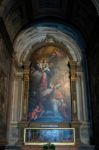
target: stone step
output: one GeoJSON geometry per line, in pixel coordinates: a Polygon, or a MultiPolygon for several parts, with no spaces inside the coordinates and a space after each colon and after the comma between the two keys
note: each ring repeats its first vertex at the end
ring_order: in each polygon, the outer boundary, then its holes
{"type": "MultiPolygon", "coordinates": [[[[95,147],[93,146],[77,146],[79,147],[75,146],[56,146],[55,150],[95,150],[95,147]]],[[[44,150],[42,146],[24,146],[23,145],[22,150],[44,150]]],[[[53,150],[51,149],[46,149],[49,150],[53,150]]],[[[98,150],[98,149],[97,148],[97,150],[98,150]]]]}
{"type": "MultiPolygon", "coordinates": [[[[43,150],[43,147],[39,146],[21,146],[23,147],[17,146],[0,146],[0,150],[43,150]]],[[[55,150],[95,150],[95,147],[93,146],[79,146],[78,148],[74,146],[56,146],[55,150]]]]}
{"type": "Polygon", "coordinates": [[[80,146],[78,150],[95,150],[95,146],[91,146],[93,145],[89,146],[80,146]]]}
{"type": "Polygon", "coordinates": [[[17,146],[5,146],[5,149],[3,150],[21,150],[21,147],[17,146]]]}

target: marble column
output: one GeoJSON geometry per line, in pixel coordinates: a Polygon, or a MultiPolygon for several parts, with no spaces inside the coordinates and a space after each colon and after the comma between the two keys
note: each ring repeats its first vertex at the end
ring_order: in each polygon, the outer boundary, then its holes
{"type": "Polygon", "coordinates": [[[72,117],[72,121],[77,121],[78,120],[77,113],[77,95],[75,94],[77,94],[76,90],[76,86],[77,72],[77,66],[76,62],[72,61],[70,63],[70,75],[71,89],[71,105],[72,113],[71,111],[72,117]]]}
{"type": "Polygon", "coordinates": [[[70,67],[70,75],[71,89],[71,116],[72,114],[71,119],[71,125],[74,129],[75,127],[75,144],[78,145],[80,144],[80,135],[79,128],[80,124],[78,120],[77,105],[77,94],[76,87],[77,73],[77,62],[73,61],[71,61],[69,65],[70,67]]]}

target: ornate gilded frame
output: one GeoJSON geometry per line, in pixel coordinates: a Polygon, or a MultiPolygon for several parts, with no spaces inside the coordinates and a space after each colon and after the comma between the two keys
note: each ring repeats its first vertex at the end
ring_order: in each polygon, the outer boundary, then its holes
{"type": "Polygon", "coordinates": [[[57,145],[75,145],[75,128],[24,128],[24,144],[27,145],[43,145],[49,143],[47,142],[39,142],[41,141],[35,142],[26,142],[26,130],[28,129],[33,130],[31,129],[36,130],[72,130],[73,132],[73,141],[71,142],[60,142],[62,143],[58,142],[51,142],[52,144],[57,145]]]}

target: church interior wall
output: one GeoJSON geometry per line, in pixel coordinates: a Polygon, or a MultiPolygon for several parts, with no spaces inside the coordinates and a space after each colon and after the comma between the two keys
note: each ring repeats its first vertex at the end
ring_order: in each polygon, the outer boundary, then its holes
{"type": "Polygon", "coordinates": [[[6,135],[7,137],[6,132],[8,127],[7,124],[8,126],[7,122],[9,122],[9,113],[8,115],[9,110],[8,108],[10,99],[9,92],[10,94],[9,86],[10,88],[10,83],[11,67],[11,57],[7,51],[6,46],[5,48],[5,44],[1,35],[0,40],[0,137],[1,141],[0,139],[1,145],[4,141],[4,143],[7,142],[6,135]]]}
{"type": "MultiPolygon", "coordinates": [[[[52,5],[50,9],[44,7],[50,7],[45,3],[40,6],[39,1],[27,0],[23,0],[19,2],[18,0],[2,0],[0,3],[0,121],[0,145],[8,143],[13,144],[18,144],[18,129],[19,127],[18,122],[22,121],[23,115],[23,109],[24,93],[24,66],[28,65],[30,56],[33,52],[39,48],[39,44],[41,44],[41,48],[43,46],[47,36],[43,32],[42,37],[37,35],[38,37],[38,41],[39,42],[35,43],[36,38],[33,38],[34,34],[36,31],[33,33],[32,30],[26,30],[27,34],[22,34],[26,36],[24,36],[19,38],[19,40],[17,43],[16,40],[17,38],[23,30],[36,23],[41,21],[58,22],[62,23],[66,25],[74,26],[82,35],[86,42],[87,47],[85,48],[87,52],[81,51],[87,62],[80,62],[83,63],[83,69],[87,63],[87,74],[85,75],[85,71],[81,68],[78,67],[77,74],[76,88],[77,94],[77,104],[78,102],[77,111],[77,115],[79,120],[82,124],[80,130],[81,135],[85,126],[87,130],[85,135],[88,136],[89,127],[93,130],[90,134],[91,138],[91,144],[96,145],[96,150],[99,149],[99,104],[99,60],[99,8],[97,0],[93,1],[85,1],[87,0],[72,2],[72,0],[66,1],[62,0],[62,6],[57,5],[57,8],[52,5]],[[91,124],[89,126],[88,121],[91,120],[91,124]],[[86,109],[91,110],[90,113],[86,109]],[[44,42],[40,43],[42,39],[44,42]],[[15,52],[13,48],[17,49],[15,52]],[[15,41],[16,43],[18,44],[14,45],[15,41]],[[27,39],[29,35],[28,42],[27,39]],[[4,30],[5,27],[6,33],[4,30]],[[86,84],[89,83],[89,86],[86,84]],[[33,36],[31,36],[32,32],[33,36]],[[86,102],[88,99],[88,103],[86,102]],[[27,52],[30,51],[30,53],[27,52]]],[[[73,47],[75,52],[76,53],[72,52],[72,48],[68,44],[68,49],[69,47],[72,55],[73,53],[73,57],[76,61],[76,54],[80,57],[79,51],[80,49],[77,47],[73,47]],[[76,48],[79,50],[76,52],[76,48]]],[[[60,36],[52,34],[55,38],[49,39],[53,41],[56,38],[60,39],[58,46],[62,44],[61,42],[66,42],[63,37],[61,41],[60,36]]],[[[82,135],[81,138],[82,142],[88,142],[88,139],[85,141],[82,135]]],[[[78,56],[78,62],[82,59],[78,56]]],[[[30,70],[26,68],[27,73],[30,70]]],[[[80,41],[79,36],[78,39],[80,41]]]]}

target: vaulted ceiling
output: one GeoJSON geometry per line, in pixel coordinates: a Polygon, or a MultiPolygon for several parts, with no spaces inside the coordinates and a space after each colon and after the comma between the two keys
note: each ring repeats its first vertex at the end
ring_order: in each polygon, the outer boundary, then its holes
{"type": "Polygon", "coordinates": [[[93,30],[94,30],[95,26],[97,23],[98,13],[97,13],[95,5],[97,6],[97,5],[94,0],[94,4],[91,0],[48,0],[2,0],[0,6],[0,15],[2,18],[6,26],[6,28],[10,37],[11,41],[13,42],[13,41],[22,28],[26,27],[36,22],[41,21],[47,20],[52,21],[60,22],[73,25],[79,29],[85,37],[86,39],[90,38],[91,35],[93,30]]]}

